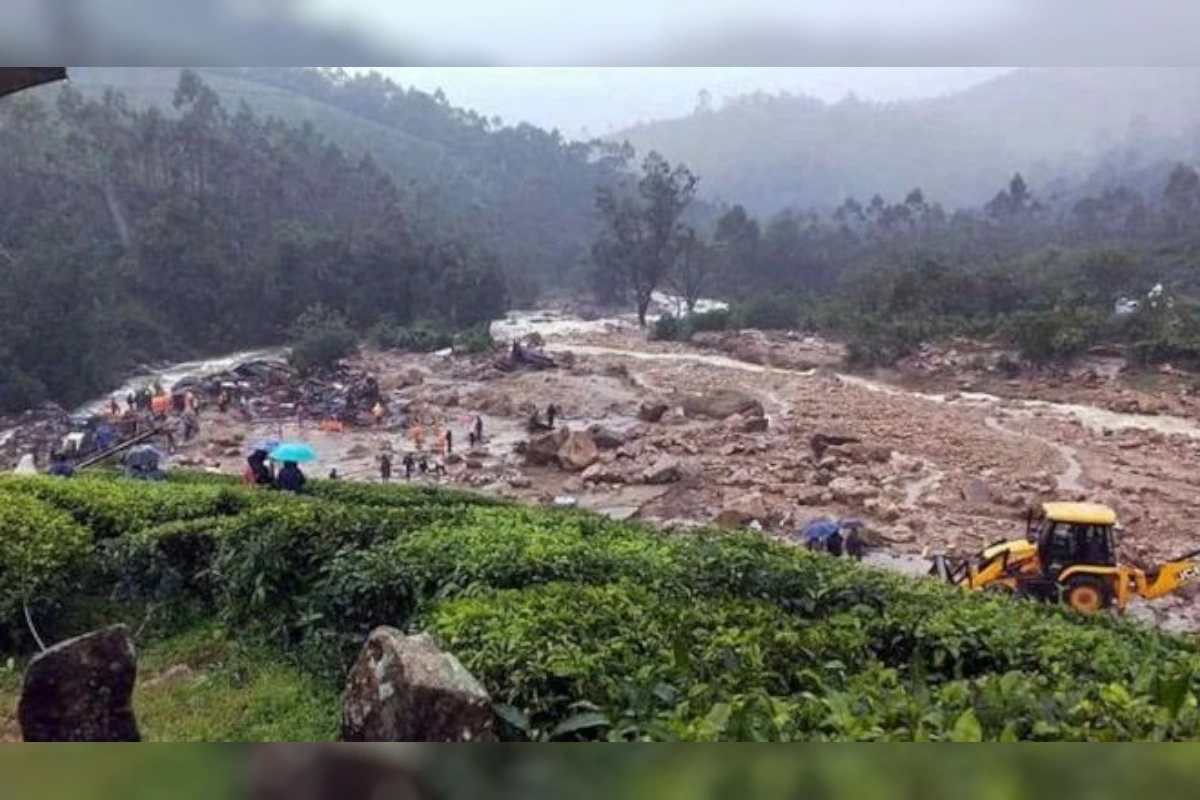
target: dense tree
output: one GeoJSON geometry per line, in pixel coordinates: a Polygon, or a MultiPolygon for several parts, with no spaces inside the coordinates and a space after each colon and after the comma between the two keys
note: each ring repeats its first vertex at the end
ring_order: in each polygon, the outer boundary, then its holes
{"type": "Polygon", "coordinates": [[[643,327],[653,294],[676,268],[678,261],[689,246],[690,229],[683,223],[684,215],[695,196],[698,180],[684,165],[673,166],[659,154],[653,152],[645,159],[635,192],[626,187],[603,186],[598,192],[597,207],[605,229],[594,247],[594,258],[599,268],[614,274],[633,293],[639,322],[643,327]]]}
{"type": "Polygon", "coordinates": [[[322,303],[352,328],[363,330],[385,317],[401,324],[424,317],[452,327],[468,327],[502,313],[507,295],[503,266],[460,226],[437,228],[414,220],[407,198],[389,175],[370,158],[350,158],[309,127],[259,118],[243,105],[231,114],[196,73],[183,71],[170,114],[133,108],[116,92],[91,100],[66,87],[53,108],[31,95],[0,102],[0,266],[0,408],[14,410],[46,398],[72,404],[104,389],[126,368],[140,361],[283,341],[296,318],[315,303],[322,303]]]}

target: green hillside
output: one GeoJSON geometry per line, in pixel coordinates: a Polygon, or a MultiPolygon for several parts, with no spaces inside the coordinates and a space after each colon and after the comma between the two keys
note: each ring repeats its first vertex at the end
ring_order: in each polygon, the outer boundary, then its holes
{"type": "Polygon", "coordinates": [[[231,738],[278,735],[276,727],[243,724],[293,692],[319,699],[318,706],[295,709],[297,729],[311,736],[337,729],[337,687],[368,630],[380,623],[429,631],[464,661],[494,695],[508,738],[595,740],[1080,740],[1191,739],[1200,732],[1195,676],[1200,657],[1193,644],[1121,621],[1078,618],[1061,610],[955,592],[769,543],[758,535],[706,532],[680,537],[580,513],[511,506],[459,492],[319,483],[309,498],[246,491],[229,482],[186,475],[170,485],[145,485],[113,479],[4,479],[0,484],[0,619],[6,644],[1,657],[25,658],[31,650],[20,609],[27,602],[45,637],[59,638],[102,623],[130,621],[158,665],[195,649],[197,640],[211,642],[213,677],[147,696],[162,738],[231,738]],[[221,689],[230,662],[244,671],[242,681],[221,689]],[[228,716],[233,691],[244,713],[228,716]]]}
{"type": "MultiPolygon", "coordinates": [[[[625,155],[614,145],[569,142],[557,134],[526,125],[508,128],[471,111],[452,106],[444,97],[406,88],[377,75],[350,75],[295,68],[202,68],[195,71],[231,111],[244,101],[258,116],[276,116],[291,124],[307,123],[354,158],[367,156],[389,172],[405,192],[410,217],[443,237],[470,236],[487,244],[528,287],[561,285],[588,254],[595,234],[594,204],[597,185],[607,182],[625,165],[625,155]]],[[[180,68],[88,67],[72,70],[72,83],[87,94],[100,95],[110,89],[124,93],[135,106],[171,109],[180,68]]]]}

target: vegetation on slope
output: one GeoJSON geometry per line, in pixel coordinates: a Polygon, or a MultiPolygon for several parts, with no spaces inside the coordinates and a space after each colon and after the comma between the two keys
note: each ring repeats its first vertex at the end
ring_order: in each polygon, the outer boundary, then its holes
{"type": "MultiPolygon", "coordinates": [[[[0,489],[6,503],[15,498],[90,531],[87,559],[50,559],[41,568],[40,588],[23,596],[44,634],[57,638],[101,622],[147,620],[143,636],[155,639],[218,624],[249,653],[271,653],[323,688],[325,721],[337,720],[336,694],[345,670],[370,628],[379,624],[428,630],[460,657],[491,691],[511,738],[696,740],[919,739],[1187,739],[1200,734],[1195,675],[1200,655],[1190,643],[1119,621],[1080,619],[1063,610],[974,596],[795,551],[750,534],[702,533],[677,537],[576,512],[515,507],[455,492],[318,483],[311,498],[291,498],[193,477],[152,487],[113,479],[3,479],[0,489]]],[[[9,655],[28,655],[30,646],[22,617],[11,613],[0,620],[9,655]]],[[[246,728],[239,735],[254,736],[269,729],[246,728]]]]}
{"type": "Polygon", "coordinates": [[[248,106],[229,107],[193,72],[182,73],[168,114],[156,106],[142,110],[115,92],[91,100],[68,86],[51,106],[38,93],[10,98],[0,105],[0,280],[0,412],[22,410],[46,399],[73,405],[108,389],[125,370],[144,361],[282,342],[295,321],[316,303],[323,303],[360,332],[380,322],[401,325],[428,318],[454,331],[499,317],[507,307],[508,277],[498,259],[481,245],[483,231],[437,225],[413,212],[416,205],[375,159],[338,148],[309,125],[293,125],[254,114],[248,106]]]}

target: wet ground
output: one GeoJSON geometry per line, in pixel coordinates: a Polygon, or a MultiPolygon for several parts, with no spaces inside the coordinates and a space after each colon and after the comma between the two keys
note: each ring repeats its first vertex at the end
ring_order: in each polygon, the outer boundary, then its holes
{"type": "MultiPolygon", "coordinates": [[[[568,502],[619,518],[636,518],[681,530],[721,518],[757,521],[767,534],[786,537],[814,518],[826,516],[862,518],[879,546],[869,560],[879,567],[924,575],[932,553],[970,554],[993,541],[1022,536],[1029,505],[1048,499],[1092,499],[1116,506],[1124,524],[1122,557],[1146,565],[1200,546],[1200,421],[1186,415],[1128,413],[1072,401],[1066,388],[1054,389],[1062,401],[957,391],[916,391],[900,383],[841,373],[839,347],[819,340],[752,333],[708,337],[693,345],[647,342],[629,317],[587,320],[554,312],[515,313],[493,328],[501,343],[536,333],[561,368],[545,372],[507,374],[493,369],[488,358],[366,353],[359,364],[377,376],[393,412],[383,427],[339,433],[322,433],[315,422],[205,414],[200,437],[177,460],[204,469],[240,473],[247,447],[261,439],[299,439],[313,444],[321,458],[309,471],[321,477],[334,468],[347,480],[377,480],[380,453],[400,454],[418,449],[403,421],[420,419],[431,459],[434,433],[440,425],[453,431],[456,445],[443,481],[539,503],[568,502]],[[599,424],[628,438],[626,445],[600,453],[602,480],[550,466],[530,467],[516,450],[526,440],[529,415],[553,402],[562,410],[561,423],[577,431],[599,424]],[[762,402],[768,429],[746,432],[743,420],[691,419],[673,409],[657,424],[638,419],[641,404],[720,390],[739,391],[762,402]],[[860,444],[814,454],[810,445],[815,434],[855,438],[860,444]],[[473,414],[484,416],[485,446],[467,453],[466,432],[473,414]],[[679,481],[648,485],[644,473],[667,462],[677,467],[679,481]]],[[[1184,630],[1200,628],[1191,599],[1177,599],[1135,612],[1184,630]]],[[[169,377],[231,364],[224,360],[165,371],[169,377]]]]}

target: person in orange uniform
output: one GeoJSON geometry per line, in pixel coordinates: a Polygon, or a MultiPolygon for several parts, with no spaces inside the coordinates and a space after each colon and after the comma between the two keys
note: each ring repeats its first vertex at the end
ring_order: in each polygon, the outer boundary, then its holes
{"type": "Polygon", "coordinates": [[[163,394],[158,394],[153,397],[151,401],[151,411],[157,416],[166,416],[169,409],[169,399],[167,395],[163,394]]]}

